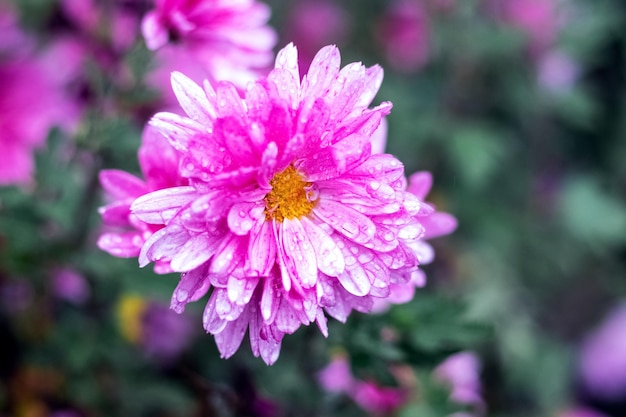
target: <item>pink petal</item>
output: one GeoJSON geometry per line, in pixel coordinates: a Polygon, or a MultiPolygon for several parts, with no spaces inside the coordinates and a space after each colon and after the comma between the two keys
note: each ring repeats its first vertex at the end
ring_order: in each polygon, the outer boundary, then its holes
{"type": "Polygon", "coordinates": [[[187,303],[192,301],[196,301],[206,294],[210,288],[209,281],[206,276],[207,272],[207,267],[203,268],[197,268],[185,273],[181,274],[181,278],[171,298],[170,308],[179,314],[183,312],[187,303]]]}
{"type": "Polygon", "coordinates": [[[234,233],[241,236],[247,235],[250,231],[260,219],[264,218],[264,202],[254,202],[250,203],[246,202],[244,203],[237,203],[233,205],[229,211],[227,219],[230,230],[234,233]]]}
{"type": "Polygon", "coordinates": [[[161,229],[148,238],[141,249],[138,259],[140,267],[146,266],[150,261],[169,260],[177,253],[180,248],[189,238],[189,233],[185,230],[177,226],[161,229]]]}
{"type": "Polygon", "coordinates": [[[297,281],[305,288],[310,288],[314,286],[317,281],[317,268],[316,255],[311,242],[301,222],[297,219],[284,219],[283,223],[279,230],[279,243],[278,248],[282,253],[282,257],[293,281],[297,281]]]}
{"type": "Polygon", "coordinates": [[[135,200],[131,206],[131,212],[143,221],[152,224],[165,224],[183,207],[193,201],[198,196],[195,188],[188,186],[176,187],[156,191],[142,196],[135,200]]]}
{"type": "Polygon", "coordinates": [[[318,267],[320,271],[329,276],[338,276],[344,272],[345,265],[343,255],[331,237],[319,227],[310,220],[305,217],[299,220],[312,243],[314,241],[313,248],[314,248],[318,267]]]}
{"type": "Polygon", "coordinates": [[[142,234],[136,231],[123,233],[105,233],[100,236],[97,242],[97,246],[101,249],[114,256],[125,258],[129,258],[138,256],[144,241],[142,234]]]}
{"type": "Polygon", "coordinates": [[[376,232],[376,226],[368,217],[342,204],[329,200],[320,200],[317,206],[314,208],[313,213],[323,221],[345,236],[357,243],[363,244],[369,242],[374,236],[376,232]]]}
{"type": "Polygon", "coordinates": [[[222,332],[226,326],[228,322],[220,317],[217,313],[216,307],[218,295],[218,291],[213,291],[205,307],[203,314],[203,326],[208,333],[215,334],[222,332]]]}
{"type": "Polygon", "coordinates": [[[226,327],[219,333],[214,335],[215,341],[222,358],[229,358],[237,351],[242,341],[247,329],[249,320],[248,314],[243,314],[240,318],[228,323],[226,327]]]}
{"type": "Polygon", "coordinates": [[[121,201],[117,201],[113,203],[100,208],[98,211],[102,218],[103,223],[110,226],[129,226],[130,205],[133,200],[123,200],[121,201]]]}
{"type": "Polygon", "coordinates": [[[262,221],[260,224],[258,232],[251,234],[248,249],[248,258],[250,262],[250,269],[252,273],[256,273],[260,276],[267,276],[274,265],[276,260],[276,251],[277,253],[276,240],[270,222],[262,221]]]}
{"type": "Polygon", "coordinates": [[[344,173],[357,167],[370,156],[371,148],[371,144],[368,137],[357,135],[351,135],[330,146],[322,149],[310,157],[295,162],[294,165],[298,170],[304,174],[307,181],[314,182],[335,178],[344,173]]]}
{"type": "Polygon", "coordinates": [[[99,175],[100,182],[104,189],[114,198],[119,199],[136,198],[148,192],[145,182],[134,176],[124,171],[116,170],[110,169],[112,170],[102,170],[99,175]]]}
{"type": "Polygon", "coordinates": [[[455,217],[447,213],[437,212],[426,217],[418,219],[424,227],[425,231],[423,238],[426,239],[434,238],[452,233],[457,227],[458,223],[455,217]]]}
{"type": "Polygon", "coordinates": [[[422,172],[417,172],[411,175],[409,179],[409,185],[407,191],[412,194],[416,196],[419,200],[424,200],[428,194],[432,186],[433,181],[431,173],[426,171],[420,171],[422,172]]]}
{"type": "Polygon", "coordinates": [[[206,128],[200,124],[188,118],[171,113],[161,112],[153,116],[149,123],[153,127],[162,135],[167,139],[174,148],[180,151],[187,151],[190,138],[198,134],[202,134],[207,132],[206,128]]]}
{"type": "Polygon", "coordinates": [[[240,305],[247,305],[249,302],[256,288],[260,278],[258,277],[247,277],[239,278],[233,275],[228,278],[227,291],[228,297],[233,302],[240,305]]]}
{"type": "Polygon", "coordinates": [[[192,237],[188,240],[185,243],[172,258],[170,264],[173,271],[180,272],[188,272],[198,267],[207,261],[212,257],[220,243],[220,240],[205,234],[199,234],[192,237]]]}
{"type": "Polygon", "coordinates": [[[279,288],[277,288],[278,278],[273,274],[266,278],[265,279],[260,304],[261,315],[265,323],[272,323],[274,320],[280,304],[279,293],[279,288]]]}
{"type": "Polygon", "coordinates": [[[210,271],[213,274],[225,277],[229,276],[233,270],[243,263],[247,250],[247,239],[231,234],[228,238],[224,239],[221,244],[211,262],[210,271]]]}
{"type": "Polygon", "coordinates": [[[289,43],[289,44],[279,51],[276,57],[275,64],[275,68],[283,69],[290,72],[295,81],[296,79],[298,91],[300,86],[300,76],[298,64],[298,53],[296,48],[293,43],[289,43]]]}
{"type": "Polygon", "coordinates": [[[303,77],[301,97],[307,97],[311,96],[320,97],[324,96],[335,79],[340,67],[340,54],[338,49],[334,46],[330,45],[323,48],[316,54],[311,64],[307,74],[303,77]]]}
{"type": "Polygon", "coordinates": [[[154,10],[145,15],[141,23],[141,31],[145,39],[148,49],[153,50],[153,51],[161,47],[167,43],[169,39],[169,36],[167,31],[160,22],[159,15],[154,10]]]}
{"type": "Polygon", "coordinates": [[[206,127],[212,126],[213,121],[216,117],[216,111],[212,103],[210,103],[204,90],[193,81],[182,73],[176,71],[171,74],[171,81],[173,90],[181,106],[185,112],[190,118],[206,127]]]}

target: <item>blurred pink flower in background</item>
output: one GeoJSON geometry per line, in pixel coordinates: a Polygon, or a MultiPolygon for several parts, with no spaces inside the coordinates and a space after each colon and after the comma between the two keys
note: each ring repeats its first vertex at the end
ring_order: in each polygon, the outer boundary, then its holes
{"type": "MultiPolygon", "coordinates": [[[[142,144],[139,150],[139,162],[144,179],[140,179],[128,173],[118,170],[103,170],[100,174],[100,181],[105,191],[113,201],[100,209],[100,213],[107,231],[102,234],[98,241],[99,248],[115,256],[122,257],[135,257],[139,255],[141,247],[161,227],[143,222],[130,212],[130,207],[135,199],[150,192],[176,186],[188,184],[188,180],[181,177],[178,173],[179,155],[157,131],[148,125],[144,130],[142,137],[142,144]]],[[[156,261],[155,266],[155,273],[166,273],[171,272],[168,262],[156,261]]]]}
{"type": "Polygon", "coordinates": [[[580,65],[570,56],[566,53],[557,49],[551,49],[544,54],[539,60],[537,69],[538,75],[538,82],[540,86],[550,91],[557,93],[562,93],[571,90],[580,77],[580,65]]]}
{"type": "Polygon", "coordinates": [[[78,109],[65,90],[58,76],[48,70],[46,60],[35,54],[34,43],[24,35],[16,24],[15,16],[8,9],[1,9],[0,14],[0,90],[0,185],[27,184],[32,180],[34,168],[33,151],[44,145],[50,129],[54,127],[70,128],[76,124],[78,117],[78,109]]]}
{"type": "Polygon", "coordinates": [[[421,0],[393,0],[389,4],[386,12],[379,21],[376,34],[378,42],[381,47],[390,67],[398,71],[405,72],[416,71],[427,63],[430,53],[430,30],[427,12],[421,0]]]}
{"type": "Polygon", "coordinates": [[[618,400],[626,397],[626,302],[612,309],[602,323],[588,335],[581,347],[579,369],[583,386],[585,390],[596,398],[606,400],[618,400]]]}
{"type": "Polygon", "coordinates": [[[194,80],[200,83],[205,77],[211,81],[220,80],[228,80],[240,87],[262,74],[271,63],[273,56],[272,48],[276,45],[277,34],[267,24],[270,14],[269,6],[254,0],[227,1],[223,0],[155,0],[155,8],[145,15],[142,22],[142,32],[149,49],[156,51],[157,64],[180,71],[185,71],[189,65],[177,68],[177,61],[167,61],[173,57],[180,57],[184,54],[189,56],[184,61],[196,61],[205,72],[203,78],[194,80]],[[180,49],[176,53],[166,52],[171,48],[180,49]]]}
{"type": "Polygon", "coordinates": [[[192,338],[196,333],[196,328],[191,317],[177,314],[169,308],[168,304],[164,304],[155,301],[151,301],[147,303],[141,317],[142,330],[141,339],[141,343],[147,354],[159,360],[166,361],[172,360],[178,356],[190,345],[192,338]]]}
{"type": "Polygon", "coordinates": [[[331,393],[348,395],[360,407],[364,410],[374,413],[388,413],[392,412],[407,402],[409,398],[409,392],[404,387],[387,387],[381,386],[373,381],[365,381],[354,378],[351,372],[348,358],[344,355],[337,355],[332,358],[330,363],[316,375],[320,385],[324,390],[331,393]]]}
{"type": "Polygon", "coordinates": [[[474,406],[477,412],[482,414],[484,410],[484,402],[482,398],[481,391],[480,371],[481,365],[480,361],[477,355],[473,352],[465,351],[453,355],[449,357],[434,370],[434,374],[435,378],[449,386],[451,390],[450,400],[459,404],[465,404],[474,406]]]}
{"type": "Polygon", "coordinates": [[[140,30],[140,17],[135,13],[128,11],[115,1],[105,4],[96,0],[61,0],[61,6],[64,13],[85,37],[97,42],[110,45],[115,52],[122,53],[130,48],[138,37],[140,30]]]}
{"type": "Polygon", "coordinates": [[[55,296],[74,304],[83,304],[89,298],[91,291],[89,285],[83,276],[73,269],[67,268],[59,268],[52,271],[52,291],[55,296]]]}
{"type": "Polygon", "coordinates": [[[314,56],[323,46],[331,44],[340,45],[346,40],[350,30],[350,18],[345,10],[334,0],[302,0],[290,3],[286,28],[287,38],[298,47],[299,66],[304,69],[308,68],[314,56]]]}
{"type": "Polygon", "coordinates": [[[503,21],[518,29],[524,33],[528,40],[531,51],[535,56],[541,55],[546,50],[552,47],[557,38],[561,23],[561,17],[557,0],[493,0],[493,4],[496,8],[496,13],[501,17],[503,21]]]}

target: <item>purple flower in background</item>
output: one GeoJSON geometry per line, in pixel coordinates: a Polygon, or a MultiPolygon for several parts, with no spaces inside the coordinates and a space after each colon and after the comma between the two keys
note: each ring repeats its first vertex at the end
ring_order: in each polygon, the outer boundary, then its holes
{"type": "Polygon", "coordinates": [[[50,129],[56,126],[68,128],[74,125],[78,117],[77,107],[69,98],[55,74],[48,71],[44,61],[34,53],[33,44],[18,28],[14,16],[7,9],[1,9],[0,14],[0,76],[0,185],[27,184],[31,182],[34,169],[33,152],[44,144],[50,129]]]}
{"type": "MultiPolygon", "coordinates": [[[[433,209],[407,190],[401,162],[387,154],[372,155],[370,138],[392,106],[389,102],[367,109],[382,82],[382,68],[352,63],[340,70],[340,54],[334,46],[324,47],[315,57],[307,75],[300,81],[296,48],[290,44],[279,53],[273,72],[249,86],[242,100],[234,84],[220,81],[215,89],[207,82],[202,88],[180,73],[173,73],[171,84],[187,117],[169,113],[158,113],[150,122],[180,154],[179,172],[190,184],[158,190],[137,198],[131,205],[132,216],[152,228],[138,256],[141,267],[152,261],[168,264],[173,271],[182,272],[181,280],[173,295],[171,307],[177,312],[212,289],[203,317],[205,330],[213,334],[223,358],[235,353],[249,327],[252,352],[270,364],[277,360],[283,336],[315,321],[325,336],[327,332],[325,312],[343,322],[353,309],[368,313],[373,307],[373,299],[389,297],[391,284],[409,282],[418,272],[418,242],[426,231],[421,219],[433,214],[433,209]]],[[[126,193],[122,183],[118,194],[129,201],[145,191],[126,193]]]]}
{"type": "Polygon", "coordinates": [[[276,34],[267,24],[270,14],[269,6],[254,0],[224,1],[214,0],[155,0],[155,8],[145,15],[142,22],[142,30],[148,49],[165,52],[157,52],[157,60],[167,68],[182,71],[186,69],[178,67],[178,63],[167,59],[174,57],[180,58],[184,55],[188,55],[184,61],[195,61],[207,72],[201,79],[208,78],[212,80],[229,80],[243,87],[248,81],[257,77],[271,62],[273,55],[272,49],[276,42],[276,34]],[[179,49],[175,54],[166,51],[171,48],[179,49]]]}
{"type": "MultiPolygon", "coordinates": [[[[142,134],[142,144],[139,150],[139,162],[144,180],[138,178],[126,172],[117,170],[103,170],[100,174],[100,181],[108,196],[114,200],[99,210],[104,224],[108,230],[101,235],[98,241],[98,247],[114,256],[123,257],[134,257],[138,256],[143,245],[161,226],[150,224],[143,221],[130,213],[130,206],[135,199],[150,192],[176,186],[188,184],[188,180],[178,174],[179,155],[162,136],[158,134],[154,128],[147,126],[142,134]]],[[[171,271],[167,262],[156,261],[155,266],[156,273],[167,273],[171,271]]]]}
{"type": "Polygon", "coordinates": [[[430,31],[427,12],[419,0],[393,0],[379,23],[377,34],[378,40],[390,66],[398,71],[411,72],[421,68],[428,60],[430,53],[430,31]]]}
{"type": "Polygon", "coordinates": [[[141,343],[147,354],[161,360],[167,361],[177,357],[189,344],[195,332],[195,327],[190,317],[177,314],[166,305],[152,301],[148,303],[142,315],[141,320],[142,328],[141,343]]]}
{"type": "Polygon", "coordinates": [[[347,13],[337,2],[330,0],[300,0],[302,1],[291,2],[286,30],[288,39],[292,40],[298,47],[299,67],[308,68],[314,56],[321,47],[330,44],[341,44],[348,35],[350,23],[347,13]]]}
{"type": "Polygon", "coordinates": [[[84,277],[72,269],[66,268],[61,268],[53,270],[52,279],[52,290],[55,296],[59,298],[75,304],[82,304],[90,297],[90,288],[84,277]]]}
{"type": "Polygon", "coordinates": [[[401,387],[384,387],[373,381],[365,381],[357,379],[352,375],[348,358],[342,355],[338,355],[332,359],[330,363],[318,373],[317,377],[320,385],[325,391],[338,394],[344,394],[353,399],[356,404],[364,410],[374,413],[389,413],[395,410],[407,402],[408,398],[408,391],[401,387]]]}
{"type": "Polygon", "coordinates": [[[537,56],[542,54],[546,50],[552,46],[557,37],[561,18],[558,7],[557,0],[494,0],[493,3],[496,8],[496,12],[500,15],[504,22],[509,24],[523,32],[527,38],[530,45],[531,52],[537,56]]]}
{"type": "Polygon", "coordinates": [[[140,297],[126,294],[120,299],[117,308],[117,314],[121,333],[129,341],[141,347],[147,355],[157,360],[166,362],[174,359],[186,349],[195,333],[193,324],[189,317],[177,314],[169,309],[168,306],[158,301],[146,299],[140,297]]]}
{"type": "Polygon", "coordinates": [[[481,394],[480,368],[481,366],[479,358],[472,352],[460,352],[449,357],[435,369],[434,374],[435,378],[450,386],[451,390],[450,399],[455,402],[461,404],[474,405],[481,414],[484,407],[484,403],[481,394]]]}
{"type": "Polygon", "coordinates": [[[583,386],[587,392],[596,398],[604,400],[617,400],[626,397],[626,304],[622,304],[611,310],[601,325],[590,333],[581,347],[579,369],[583,386]]]}
{"type": "Polygon", "coordinates": [[[579,78],[581,70],[579,65],[572,57],[561,51],[557,50],[549,50],[542,56],[537,64],[538,80],[540,86],[556,93],[566,92],[571,89],[579,78]]]}

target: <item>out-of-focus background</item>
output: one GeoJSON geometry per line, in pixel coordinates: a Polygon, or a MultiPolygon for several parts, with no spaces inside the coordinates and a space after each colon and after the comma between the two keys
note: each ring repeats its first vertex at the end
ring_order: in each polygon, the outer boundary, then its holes
{"type": "Polygon", "coordinates": [[[353,314],[345,324],[331,322],[327,340],[314,328],[303,328],[285,338],[279,360],[271,368],[252,355],[246,341],[232,359],[220,359],[212,337],[201,326],[202,301],[189,306],[182,316],[167,309],[178,275],[155,275],[150,267],[139,270],[136,259],[115,258],[95,246],[103,225],[96,209],[105,203],[97,172],[108,167],[141,174],[136,155],[145,121],[170,102],[164,58],[146,47],[139,22],[154,5],[148,0],[0,0],[0,416],[123,416],[363,416],[626,417],[626,4],[619,0],[269,0],[272,13],[269,23],[279,35],[275,51],[291,41],[297,45],[304,70],[320,46],[338,44],[344,64],[355,61],[383,66],[386,75],[376,101],[392,100],[394,107],[388,119],[387,151],[403,160],[407,174],[430,170],[435,182],[428,200],[459,219],[456,233],[432,241],[437,258],[423,268],[429,280],[411,302],[371,315],[353,314]]]}

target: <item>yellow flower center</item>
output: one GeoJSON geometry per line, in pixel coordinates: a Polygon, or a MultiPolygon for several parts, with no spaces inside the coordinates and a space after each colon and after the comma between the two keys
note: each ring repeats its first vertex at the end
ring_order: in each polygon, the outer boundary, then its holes
{"type": "Polygon", "coordinates": [[[288,219],[299,218],[310,213],[315,206],[315,191],[311,189],[312,184],[304,181],[302,177],[293,166],[289,166],[283,171],[274,175],[270,183],[272,190],[265,197],[265,206],[266,220],[274,219],[281,222],[286,218],[288,219]]]}

